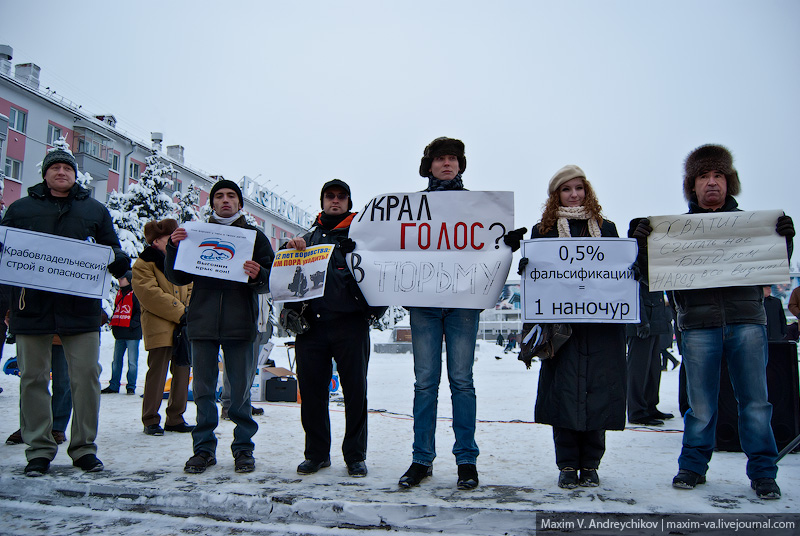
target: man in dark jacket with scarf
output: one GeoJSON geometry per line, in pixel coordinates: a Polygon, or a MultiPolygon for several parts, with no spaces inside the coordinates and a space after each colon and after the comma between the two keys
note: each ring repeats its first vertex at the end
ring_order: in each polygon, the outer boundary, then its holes
{"type": "MultiPolygon", "coordinates": [[[[777,472],[777,448],[771,427],[772,405],[768,402],[766,376],[767,352],[766,317],[763,305],[763,292],[760,286],[732,286],[672,292],[671,300],[677,311],[677,324],[682,336],[682,349],[690,408],[685,415],[683,446],[679,459],[679,471],[673,480],[673,487],[681,489],[691,489],[706,482],[706,474],[715,444],[715,431],[718,412],[721,360],[726,359],[739,407],[739,432],[742,449],[748,457],[747,474],[758,497],[764,499],[778,499],[782,495],[775,479],[777,472]]],[[[733,157],[726,148],[718,145],[704,145],[691,152],[685,161],[684,192],[691,214],[740,211],[735,197],[740,191],[739,176],[733,165],[733,157]]],[[[786,238],[788,252],[791,257],[794,228],[791,218],[784,215],[776,221],[776,232],[786,238]]],[[[642,220],[633,235],[640,243],[640,264],[646,259],[646,238],[652,230],[647,220],[642,220]]]]}
{"type": "Polygon", "coordinates": [[[188,337],[192,345],[193,375],[193,395],[197,410],[197,423],[193,431],[194,455],[186,462],[184,470],[189,473],[200,473],[216,463],[215,454],[217,440],[214,434],[219,418],[215,398],[218,375],[218,355],[220,346],[224,353],[224,364],[231,386],[231,401],[228,414],[236,426],[232,446],[236,473],[252,472],[255,467],[252,438],[258,427],[251,414],[250,391],[253,369],[255,365],[254,342],[257,330],[258,308],[256,293],[268,293],[268,277],[274,254],[268,239],[263,232],[248,224],[241,210],[243,206],[242,192],[236,183],[223,179],[214,184],[210,192],[209,201],[214,211],[208,222],[256,230],[256,238],[252,259],[244,261],[243,270],[248,276],[248,282],[244,283],[190,274],[174,269],[178,245],[187,235],[186,230],[180,227],[171,234],[166,253],[166,277],[175,284],[184,285],[194,282],[187,314],[188,337]]]}
{"type": "Polygon", "coordinates": [[[344,181],[334,179],[324,184],[321,191],[321,211],[311,231],[302,237],[295,237],[286,244],[288,248],[303,250],[307,247],[323,244],[335,244],[327,269],[324,296],[303,302],[295,302],[286,305],[301,312],[309,322],[310,329],[296,337],[296,350],[299,387],[302,400],[301,419],[306,434],[305,459],[297,468],[299,474],[313,474],[321,468],[330,466],[331,435],[328,409],[329,389],[332,373],[332,357],[336,361],[344,396],[346,421],[342,452],[350,477],[364,477],[367,473],[366,459],[367,439],[367,372],[370,349],[369,328],[370,309],[346,264],[345,255],[353,250],[354,244],[348,237],[350,224],[355,214],[350,211],[352,204],[350,188],[344,181]]]}
{"type": "MultiPolygon", "coordinates": [[[[46,473],[57,452],[57,444],[52,435],[52,415],[48,386],[51,366],[53,335],[60,335],[68,365],[73,405],[73,417],[68,451],[74,465],[88,472],[101,471],[104,465],[96,456],[97,448],[95,440],[97,434],[100,398],[99,331],[102,321],[100,300],[27,288],[11,287],[10,332],[16,335],[21,377],[20,405],[22,438],[27,445],[25,475],[40,476],[46,473]]],[[[89,191],[76,184],[77,164],[71,153],[56,148],[46,155],[42,164],[43,182],[28,189],[28,196],[13,203],[8,209],[1,225],[107,245],[113,249],[115,259],[107,268],[115,278],[122,277],[130,267],[130,259],[122,250],[114,230],[111,216],[103,204],[91,197],[89,191]]]]}

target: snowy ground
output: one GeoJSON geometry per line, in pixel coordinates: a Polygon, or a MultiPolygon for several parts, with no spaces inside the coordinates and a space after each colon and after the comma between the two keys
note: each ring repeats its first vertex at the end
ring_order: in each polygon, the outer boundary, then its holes
{"type": "MultiPolygon", "coordinates": [[[[479,489],[457,491],[450,424],[450,402],[445,377],[440,397],[437,458],[433,477],[414,490],[401,490],[396,483],[411,462],[413,373],[411,355],[372,354],[369,371],[369,475],[362,479],[349,478],[339,450],[344,424],[340,396],[332,398],[333,466],[303,478],[294,471],[304,455],[298,403],[256,403],[265,409],[255,440],[256,472],[236,475],[229,449],[233,425],[224,420],[219,428],[218,464],[200,475],[184,474],[183,464],[192,453],[190,434],[167,433],[163,438],[143,435],[140,413],[146,354],[142,348],[137,396],[103,395],[97,453],[107,470],[87,475],[73,467],[63,444],[47,476],[35,479],[24,477],[25,447],[0,444],[4,466],[0,478],[0,534],[86,534],[90,535],[199,534],[383,534],[396,531],[406,534],[534,534],[537,521],[550,512],[569,520],[578,513],[597,514],[606,519],[688,519],[687,514],[735,514],[735,518],[769,520],[786,513],[800,525],[800,455],[789,455],[781,461],[778,481],[784,493],[781,501],[760,501],[749,488],[743,453],[715,452],[706,484],[690,492],[671,488],[681,442],[682,423],[679,418],[660,428],[633,427],[607,434],[607,451],[600,470],[601,487],[559,490],[550,427],[532,423],[538,365],[527,371],[521,362],[492,343],[482,342],[474,372],[478,399],[479,489]]],[[[19,378],[4,375],[0,377],[0,439],[18,428],[19,378]]],[[[677,370],[663,373],[660,410],[677,414],[677,370]]],[[[113,338],[105,332],[101,349],[102,385],[108,385],[113,338]]],[[[286,348],[278,345],[273,354],[278,366],[289,366],[286,348]]],[[[389,339],[387,332],[373,332],[373,341],[389,339]]],[[[194,408],[191,402],[185,418],[194,423],[194,408]]],[[[662,534],[656,531],[626,531],[621,534],[662,534]]],[[[15,355],[15,346],[7,346],[4,356],[15,355]]],[[[622,533],[597,529],[584,534],[622,533]]],[[[757,534],[790,534],[798,532],[771,531],[757,534]]],[[[681,534],[711,533],[687,530],[681,534]]]]}

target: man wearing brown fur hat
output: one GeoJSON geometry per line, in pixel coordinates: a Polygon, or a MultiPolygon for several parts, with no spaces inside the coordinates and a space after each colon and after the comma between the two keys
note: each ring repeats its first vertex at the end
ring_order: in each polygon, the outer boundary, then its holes
{"type": "MultiPolygon", "coordinates": [[[[673,488],[690,489],[706,481],[706,472],[714,449],[721,362],[722,358],[726,359],[739,407],[739,432],[742,449],[748,457],[747,474],[758,497],[764,499],[778,499],[782,495],[775,479],[777,472],[777,450],[770,424],[772,407],[767,398],[766,368],[768,348],[762,290],[760,286],[742,286],[673,291],[670,299],[677,309],[677,324],[682,334],[682,351],[686,373],[690,408],[685,415],[683,446],[679,459],[679,471],[673,480],[673,488]]],[[[734,212],[740,210],[734,197],[740,193],[740,182],[730,152],[720,145],[704,145],[690,153],[685,162],[684,193],[692,213],[734,212]]],[[[786,238],[788,252],[791,257],[794,228],[791,218],[784,215],[777,219],[776,232],[786,238]]],[[[646,238],[652,230],[647,220],[642,220],[632,235],[640,243],[640,264],[646,257],[646,238]]]]}

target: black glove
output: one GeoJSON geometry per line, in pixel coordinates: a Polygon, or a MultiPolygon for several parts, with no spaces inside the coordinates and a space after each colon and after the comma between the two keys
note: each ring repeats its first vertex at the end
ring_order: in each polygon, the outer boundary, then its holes
{"type": "Polygon", "coordinates": [[[776,231],[779,235],[789,238],[793,238],[795,235],[795,231],[792,218],[788,216],[784,215],[777,218],[776,231]]]}
{"type": "Polygon", "coordinates": [[[650,336],[650,323],[643,323],[645,324],[640,324],[636,326],[637,337],[642,339],[646,338],[650,336]]]}
{"type": "Polygon", "coordinates": [[[517,251],[520,247],[520,243],[524,238],[525,233],[527,233],[527,228],[523,227],[522,228],[516,229],[509,232],[504,235],[503,238],[504,243],[510,247],[512,251],[517,251]]]}
{"type": "Polygon", "coordinates": [[[653,230],[649,223],[649,220],[645,218],[640,221],[631,236],[631,237],[636,239],[638,244],[640,248],[646,247],[647,243],[647,238],[653,230]]]}
{"type": "Polygon", "coordinates": [[[529,258],[524,257],[520,259],[518,266],[518,272],[517,270],[518,275],[523,276],[525,272],[525,269],[529,262],[529,258]]]}
{"type": "Polygon", "coordinates": [[[339,244],[341,251],[345,254],[353,252],[356,248],[356,244],[353,240],[349,238],[344,238],[339,244]]]}
{"type": "Polygon", "coordinates": [[[108,265],[107,270],[116,278],[122,277],[131,267],[131,260],[127,256],[117,259],[108,265]]]}

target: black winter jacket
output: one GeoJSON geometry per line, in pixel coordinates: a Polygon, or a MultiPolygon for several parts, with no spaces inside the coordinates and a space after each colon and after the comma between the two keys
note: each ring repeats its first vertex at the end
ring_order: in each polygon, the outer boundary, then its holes
{"type": "MultiPolygon", "coordinates": [[[[66,198],[58,198],[51,196],[49,187],[43,182],[28,188],[28,196],[16,201],[9,206],[1,225],[107,245],[113,249],[115,260],[107,267],[114,277],[121,278],[130,267],[130,259],[122,250],[109,213],[104,205],[91,197],[87,190],[75,184],[66,198]]],[[[10,287],[11,301],[10,332],[16,334],[47,334],[74,335],[98,330],[102,324],[100,300],[19,287],[10,287]]]]}
{"type": "Polygon", "coordinates": [[[299,311],[306,305],[303,316],[310,321],[320,320],[327,321],[344,314],[360,314],[367,318],[370,314],[370,308],[347,265],[345,255],[341,250],[340,243],[348,237],[350,224],[356,213],[352,213],[332,229],[324,229],[319,215],[311,231],[302,237],[308,247],[323,244],[335,244],[327,270],[324,296],[303,302],[288,302],[284,306],[299,311]]]}
{"type": "MultiPolygon", "coordinates": [[[[672,291],[669,298],[675,305],[677,312],[677,325],[680,330],[723,327],[728,324],[766,324],[766,317],[763,301],[763,291],[761,286],[740,286],[736,287],[724,287],[679,291],[672,291]]],[[[689,213],[730,212],[741,211],[736,200],[732,196],[728,196],[724,205],[716,211],[704,209],[697,204],[696,199],[691,200],[689,213]]],[[[792,240],[787,238],[787,248],[790,256],[792,248],[792,240]]]]}
{"type": "MultiPolygon", "coordinates": [[[[541,365],[535,410],[535,422],[578,431],[599,430],[619,430],[625,428],[626,382],[626,358],[625,333],[623,324],[573,323],[571,336],[552,359],[543,360],[541,365]]],[[[589,237],[588,226],[586,220],[569,220],[571,237],[589,237]]],[[[617,237],[618,233],[614,224],[606,219],[601,226],[601,237],[617,237]]],[[[545,234],[540,234],[538,223],[533,230],[531,238],[548,238],[559,237],[555,227],[545,234]]]]}
{"type": "Polygon", "coordinates": [[[256,280],[244,283],[191,274],[174,269],[177,247],[170,241],[167,245],[165,268],[165,274],[168,280],[179,286],[194,283],[187,313],[187,326],[189,340],[254,340],[257,332],[258,304],[256,294],[269,292],[269,273],[274,257],[274,252],[266,235],[256,228],[246,223],[244,216],[238,219],[232,225],[257,231],[252,260],[258,262],[262,268],[256,280]]]}

